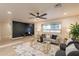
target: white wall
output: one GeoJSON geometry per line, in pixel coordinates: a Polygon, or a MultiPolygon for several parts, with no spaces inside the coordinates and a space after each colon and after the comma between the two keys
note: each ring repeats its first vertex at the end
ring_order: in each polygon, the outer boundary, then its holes
{"type": "Polygon", "coordinates": [[[60,32],[61,38],[62,43],[64,40],[64,38],[69,38],[69,28],[70,24],[75,24],[77,21],[79,24],[79,16],[74,16],[72,17],[68,17],[59,19],[51,20],[43,22],[38,22],[37,25],[37,29],[39,29],[39,33],[43,33],[42,30],[42,26],[41,25],[46,23],[55,22],[60,22],[62,26],[61,33],[60,32]]]}
{"type": "MultiPolygon", "coordinates": [[[[67,31],[71,23],[72,24],[73,24],[77,22],[79,23],[79,16],[75,16],[71,17],[68,17],[59,19],[51,20],[48,21],[35,23],[35,35],[39,34],[38,33],[42,34],[43,33],[42,30],[41,25],[45,23],[56,22],[60,22],[62,24],[61,37],[62,37],[61,41],[63,41],[63,40],[66,36],[68,39],[69,35],[68,37],[68,32],[67,31]]],[[[13,38],[12,37],[12,25],[11,21],[7,21],[7,22],[0,23],[0,36],[1,40],[7,39],[6,40],[13,38]]]]}
{"type": "Polygon", "coordinates": [[[77,21],[79,24],[79,16],[73,16],[75,17],[70,17],[62,19],[62,36],[63,38],[68,37],[69,37],[68,34],[68,32],[67,32],[70,27],[70,24],[75,24],[77,21]]]}
{"type": "Polygon", "coordinates": [[[12,36],[12,20],[8,20],[10,21],[2,22],[1,25],[1,40],[12,40],[13,39],[12,36]]]}
{"type": "Polygon", "coordinates": [[[12,27],[11,29],[12,25],[10,21],[7,22],[1,22],[1,40],[6,40],[11,39],[12,35],[12,27]]]}
{"type": "Polygon", "coordinates": [[[0,25],[0,41],[1,39],[1,23],[0,25]]]}

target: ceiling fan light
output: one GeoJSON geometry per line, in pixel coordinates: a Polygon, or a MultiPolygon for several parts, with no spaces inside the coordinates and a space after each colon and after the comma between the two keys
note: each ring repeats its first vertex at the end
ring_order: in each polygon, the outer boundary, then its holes
{"type": "Polygon", "coordinates": [[[41,18],[36,18],[37,20],[41,18]]]}

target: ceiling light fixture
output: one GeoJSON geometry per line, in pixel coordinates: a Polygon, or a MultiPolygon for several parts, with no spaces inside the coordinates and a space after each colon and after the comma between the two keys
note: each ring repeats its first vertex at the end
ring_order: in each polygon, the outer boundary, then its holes
{"type": "Polygon", "coordinates": [[[12,14],[12,12],[10,11],[8,11],[8,14],[12,14]]]}
{"type": "Polygon", "coordinates": [[[64,13],[64,15],[67,15],[67,13],[64,13]]]}

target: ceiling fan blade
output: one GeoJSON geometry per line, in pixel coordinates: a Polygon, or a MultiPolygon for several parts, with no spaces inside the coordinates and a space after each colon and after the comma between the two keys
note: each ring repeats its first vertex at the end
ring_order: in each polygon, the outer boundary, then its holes
{"type": "Polygon", "coordinates": [[[29,14],[36,17],[37,16],[32,13],[29,14]]]}
{"type": "Polygon", "coordinates": [[[34,19],[34,17],[28,17],[28,19],[34,19]]]}
{"type": "Polygon", "coordinates": [[[47,13],[43,13],[45,14],[40,15],[40,17],[47,15],[47,13]]]}
{"type": "Polygon", "coordinates": [[[48,18],[40,17],[42,19],[46,19],[48,18]]]}

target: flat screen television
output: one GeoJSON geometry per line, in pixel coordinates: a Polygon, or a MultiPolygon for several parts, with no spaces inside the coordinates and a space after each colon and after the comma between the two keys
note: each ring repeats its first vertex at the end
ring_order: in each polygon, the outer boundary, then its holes
{"type": "Polygon", "coordinates": [[[34,35],[34,24],[29,23],[25,23],[16,21],[13,21],[12,24],[12,36],[13,38],[18,37],[26,36],[30,36],[34,35]]]}

